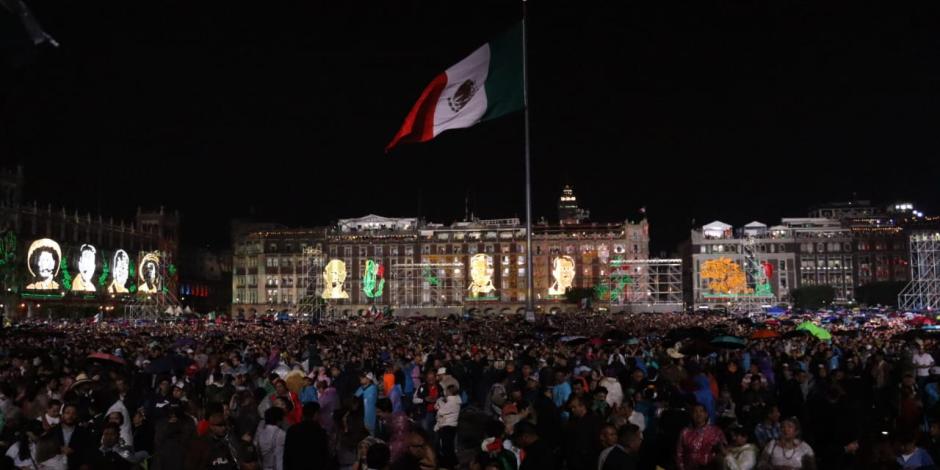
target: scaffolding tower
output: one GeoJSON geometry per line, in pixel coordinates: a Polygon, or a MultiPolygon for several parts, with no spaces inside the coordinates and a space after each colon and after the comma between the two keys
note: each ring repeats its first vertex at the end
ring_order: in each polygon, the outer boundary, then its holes
{"type": "Polygon", "coordinates": [[[912,311],[934,310],[940,308],[940,231],[920,231],[911,234],[909,238],[911,275],[911,281],[898,295],[898,304],[901,309],[912,311]]]}
{"type": "Polygon", "coordinates": [[[138,292],[125,295],[124,300],[124,315],[127,320],[158,320],[172,317],[181,313],[180,303],[176,293],[177,285],[171,285],[172,276],[168,275],[167,267],[171,264],[172,260],[157,251],[157,255],[162,262],[159,263],[159,278],[161,282],[158,292],[145,294],[138,292]]]}
{"type": "Polygon", "coordinates": [[[605,291],[609,292],[609,299],[611,306],[637,306],[668,305],[681,307],[683,303],[682,286],[682,259],[656,259],[630,260],[614,259],[609,264],[610,271],[601,280],[601,292],[605,291]]]}
{"type": "Polygon", "coordinates": [[[433,256],[426,261],[415,263],[410,259],[399,263],[392,264],[390,268],[390,303],[398,307],[433,307],[456,306],[462,305],[466,287],[463,264],[458,261],[447,261],[437,256],[433,256]]]}
{"type": "Polygon", "coordinates": [[[323,289],[324,256],[321,250],[313,247],[304,247],[302,256],[303,288],[303,293],[298,303],[298,314],[302,317],[308,317],[312,323],[330,319],[325,317],[327,302],[321,296],[323,289]]]}
{"type": "Polygon", "coordinates": [[[763,305],[776,305],[777,299],[771,288],[769,279],[765,271],[764,266],[759,257],[757,247],[757,239],[753,236],[748,236],[743,240],[742,247],[743,261],[748,293],[735,296],[731,304],[731,310],[736,312],[745,313],[760,311],[763,305]]]}

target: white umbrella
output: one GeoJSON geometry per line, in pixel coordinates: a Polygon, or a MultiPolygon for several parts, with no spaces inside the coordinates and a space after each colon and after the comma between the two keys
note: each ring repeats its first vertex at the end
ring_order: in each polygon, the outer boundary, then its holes
{"type": "Polygon", "coordinates": [[[184,313],[192,313],[192,311],[190,307],[188,306],[184,309],[184,313]]]}

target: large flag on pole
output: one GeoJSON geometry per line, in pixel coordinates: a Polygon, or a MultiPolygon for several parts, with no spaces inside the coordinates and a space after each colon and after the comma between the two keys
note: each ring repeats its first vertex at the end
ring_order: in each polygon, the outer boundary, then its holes
{"type": "Polygon", "coordinates": [[[520,24],[479,48],[467,57],[433,79],[423,92],[406,117],[401,128],[386,148],[386,152],[398,144],[405,142],[424,142],[430,140],[446,130],[469,127],[481,121],[492,119],[523,108],[523,70],[522,29],[520,24]]]}

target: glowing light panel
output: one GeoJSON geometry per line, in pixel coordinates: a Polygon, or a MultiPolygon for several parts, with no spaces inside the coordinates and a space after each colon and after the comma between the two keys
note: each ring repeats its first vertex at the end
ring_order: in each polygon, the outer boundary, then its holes
{"type": "Polygon", "coordinates": [[[552,276],[554,281],[548,290],[548,295],[557,296],[563,295],[572,287],[575,274],[575,264],[574,259],[570,256],[564,255],[555,257],[552,264],[552,276]]]}
{"type": "Polygon", "coordinates": [[[32,277],[32,282],[25,287],[29,290],[52,290],[59,289],[59,285],[54,279],[58,275],[60,263],[62,259],[62,253],[59,244],[53,240],[45,238],[33,241],[28,249],[27,260],[28,268],[29,272],[32,277]]]}
{"type": "Polygon", "coordinates": [[[493,268],[493,260],[492,256],[480,253],[471,257],[470,262],[470,269],[471,283],[468,289],[472,297],[487,296],[496,290],[492,282],[493,268]]]}
{"type": "Polygon", "coordinates": [[[97,265],[96,259],[97,255],[97,250],[93,245],[87,244],[83,244],[80,248],[77,264],[78,272],[72,283],[71,292],[96,292],[94,281],[94,275],[97,265]]]}
{"type": "Polygon", "coordinates": [[[346,278],[346,265],[342,260],[336,259],[332,259],[326,264],[323,275],[325,287],[321,297],[325,299],[348,299],[349,295],[345,290],[344,286],[346,278]]]}
{"type": "Polygon", "coordinates": [[[151,252],[144,255],[139,265],[139,271],[140,285],[138,289],[138,293],[143,293],[154,294],[160,292],[160,285],[161,281],[160,276],[160,258],[158,254],[151,252]]]}

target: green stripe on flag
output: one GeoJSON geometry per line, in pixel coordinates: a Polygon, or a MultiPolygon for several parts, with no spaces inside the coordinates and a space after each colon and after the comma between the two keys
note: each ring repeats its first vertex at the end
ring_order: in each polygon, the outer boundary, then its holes
{"type": "Polygon", "coordinates": [[[487,102],[487,109],[480,121],[492,119],[522,109],[524,105],[523,87],[522,25],[520,21],[510,29],[489,43],[490,49],[490,62],[485,87],[487,102]]]}

